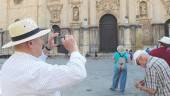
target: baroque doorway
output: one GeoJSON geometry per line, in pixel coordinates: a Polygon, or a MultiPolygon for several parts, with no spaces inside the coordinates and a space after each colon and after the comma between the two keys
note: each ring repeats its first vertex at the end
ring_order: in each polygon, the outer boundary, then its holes
{"type": "Polygon", "coordinates": [[[104,14],[106,15],[102,16],[99,22],[100,39],[100,52],[107,52],[105,53],[110,52],[116,51],[116,50],[118,43],[118,38],[117,23],[117,19],[115,18],[116,17],[110,14],[104,14]]]}

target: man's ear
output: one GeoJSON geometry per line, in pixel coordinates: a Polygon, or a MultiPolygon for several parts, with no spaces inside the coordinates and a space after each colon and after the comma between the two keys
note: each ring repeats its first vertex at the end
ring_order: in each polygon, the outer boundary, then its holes
{"type": "Polygon", "coordinates": [[[32,41],[27,41],[26,44],[27,49],[28,48],[32,48],[32,44],[33,45],[32,41]]]}

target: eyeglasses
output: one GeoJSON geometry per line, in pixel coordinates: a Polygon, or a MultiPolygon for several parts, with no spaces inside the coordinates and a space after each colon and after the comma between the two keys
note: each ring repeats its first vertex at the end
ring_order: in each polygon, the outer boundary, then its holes
{"type": "Polygon", "coordinates": [[[139,63],[139,59],[136,60],[137,65],[141,65],[139,63]]]}
{"type": "Polygon", "coordinates": [[[139,56],[136,60],[137,65],[140,65],[139,61],[140,57],[139,56]]]}

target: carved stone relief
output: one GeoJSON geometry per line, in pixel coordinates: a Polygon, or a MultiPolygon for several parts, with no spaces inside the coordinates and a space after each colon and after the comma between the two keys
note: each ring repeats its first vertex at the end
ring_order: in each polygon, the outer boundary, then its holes
{"type": "Polygon", "coordinates": [[[63,8],[63,4],[61,4],[60,0],[48,0],[47,6],[51,16],[51,22],[54,23],[60,23],[61,19],[60,21],[60,16],[62,8],[63,8]]]}
{"type": "Polygon", "coordinates": [[[101,11],[115,10],[119,8],[120,2],[119,0],[99,0],[101,1],[96,1],[96,7],[98,12],[101,11]]]}

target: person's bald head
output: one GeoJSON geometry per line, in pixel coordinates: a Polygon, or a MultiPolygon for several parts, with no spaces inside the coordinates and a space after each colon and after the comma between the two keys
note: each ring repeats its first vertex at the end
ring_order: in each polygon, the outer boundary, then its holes
{"type": "Polygon", "coordinates": [[[137,50],[134,54],[133,61],[134,59],[135,64],[142,66],[140,67],[145,67],[146,64],[148,60],[149,54],[144,50],[137,50]]]}

